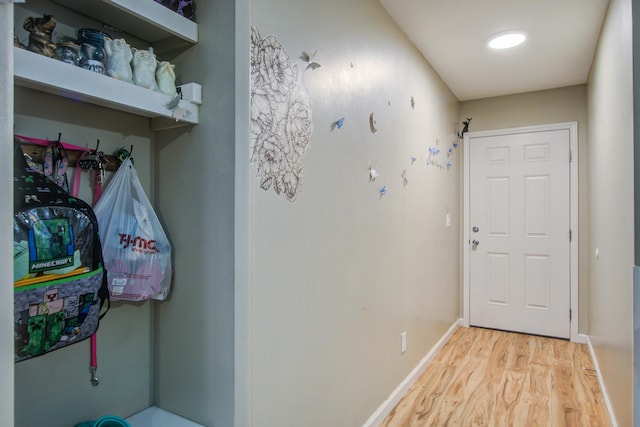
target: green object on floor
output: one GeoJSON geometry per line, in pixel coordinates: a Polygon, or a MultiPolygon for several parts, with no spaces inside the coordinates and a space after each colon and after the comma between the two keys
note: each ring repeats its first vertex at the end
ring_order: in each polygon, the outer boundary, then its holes
{"type": "Polygon", "coordinates": [[[74,427],[131,427],[129,423],[125,420],[117,416],[108,415],[102,417],[97,420],[93,421],[86,421],[78,424],[74,427]]]}

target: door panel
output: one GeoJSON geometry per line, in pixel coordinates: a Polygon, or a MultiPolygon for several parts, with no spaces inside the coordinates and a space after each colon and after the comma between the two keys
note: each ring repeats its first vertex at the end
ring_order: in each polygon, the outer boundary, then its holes
{"type": "Polygon", "coordinates": [[[494,237],[503,237],[507,238],[509,235],[509,207],[510,203],[509,190],[509,177],[488,177],[486,181],[487,201],[487,215],[488,235],[494,237]]]}
{"type": "Polygon", "coordinates": [[[509,254],[487,253],[486,259],[487,261],[487,280],[486,285],[488,288],[488,303],[495,304],[502,304],[506,305],[510,304],[509,295],[510,286],[509,288],[509,254]]]}
{"type": "Polygon", "coordinates": [[[470,323],[473,325],[567,338],[570,334],[569,310],[570,306],[570,167],[569,163],[570,137],[568,129],[474,138],[469,143],[470,157],[469,208],[471,250],[469,256],[470,286],[470,323]]]}

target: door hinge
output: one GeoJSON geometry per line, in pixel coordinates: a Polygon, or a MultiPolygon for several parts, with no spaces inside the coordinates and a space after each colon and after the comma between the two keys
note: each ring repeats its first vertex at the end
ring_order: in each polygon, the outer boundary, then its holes
{"type": "Polygon", "coordinates": [[[570,150],[569,155],[569,163],[573,162],[572,161],[572,150],[570,150]]]}
{"type": "Polygon", "coordinates": [[[569,241],[572,242],[572,229],[570,229],[569,232],[569,241]]]}
{"type": "Polygon", "coordinates": [[[569,312],[569,319],[571,322],[572,318],[572,309],[570,309],[569,312]]]}

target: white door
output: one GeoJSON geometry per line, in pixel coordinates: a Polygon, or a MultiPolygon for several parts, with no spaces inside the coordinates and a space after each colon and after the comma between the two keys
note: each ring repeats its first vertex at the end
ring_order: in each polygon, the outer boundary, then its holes
{"type": "Polygon", "coordinates": [[[555,130],[473,138],[469,142],[469,294],[469,320],[471,325],[565,338],[570,338],[571,245],[570,240],[570,135],[568,129],[555,130]]]}

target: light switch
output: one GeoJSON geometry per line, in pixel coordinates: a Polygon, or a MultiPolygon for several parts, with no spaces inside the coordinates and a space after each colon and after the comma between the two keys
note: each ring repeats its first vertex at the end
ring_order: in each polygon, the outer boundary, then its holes
{"type": "Polygon", "coordinates": [[[448,212],[447,211],[445,218],[445,225],[446,227],[450,227],[451,225],[451,214],[448,212]]]}

